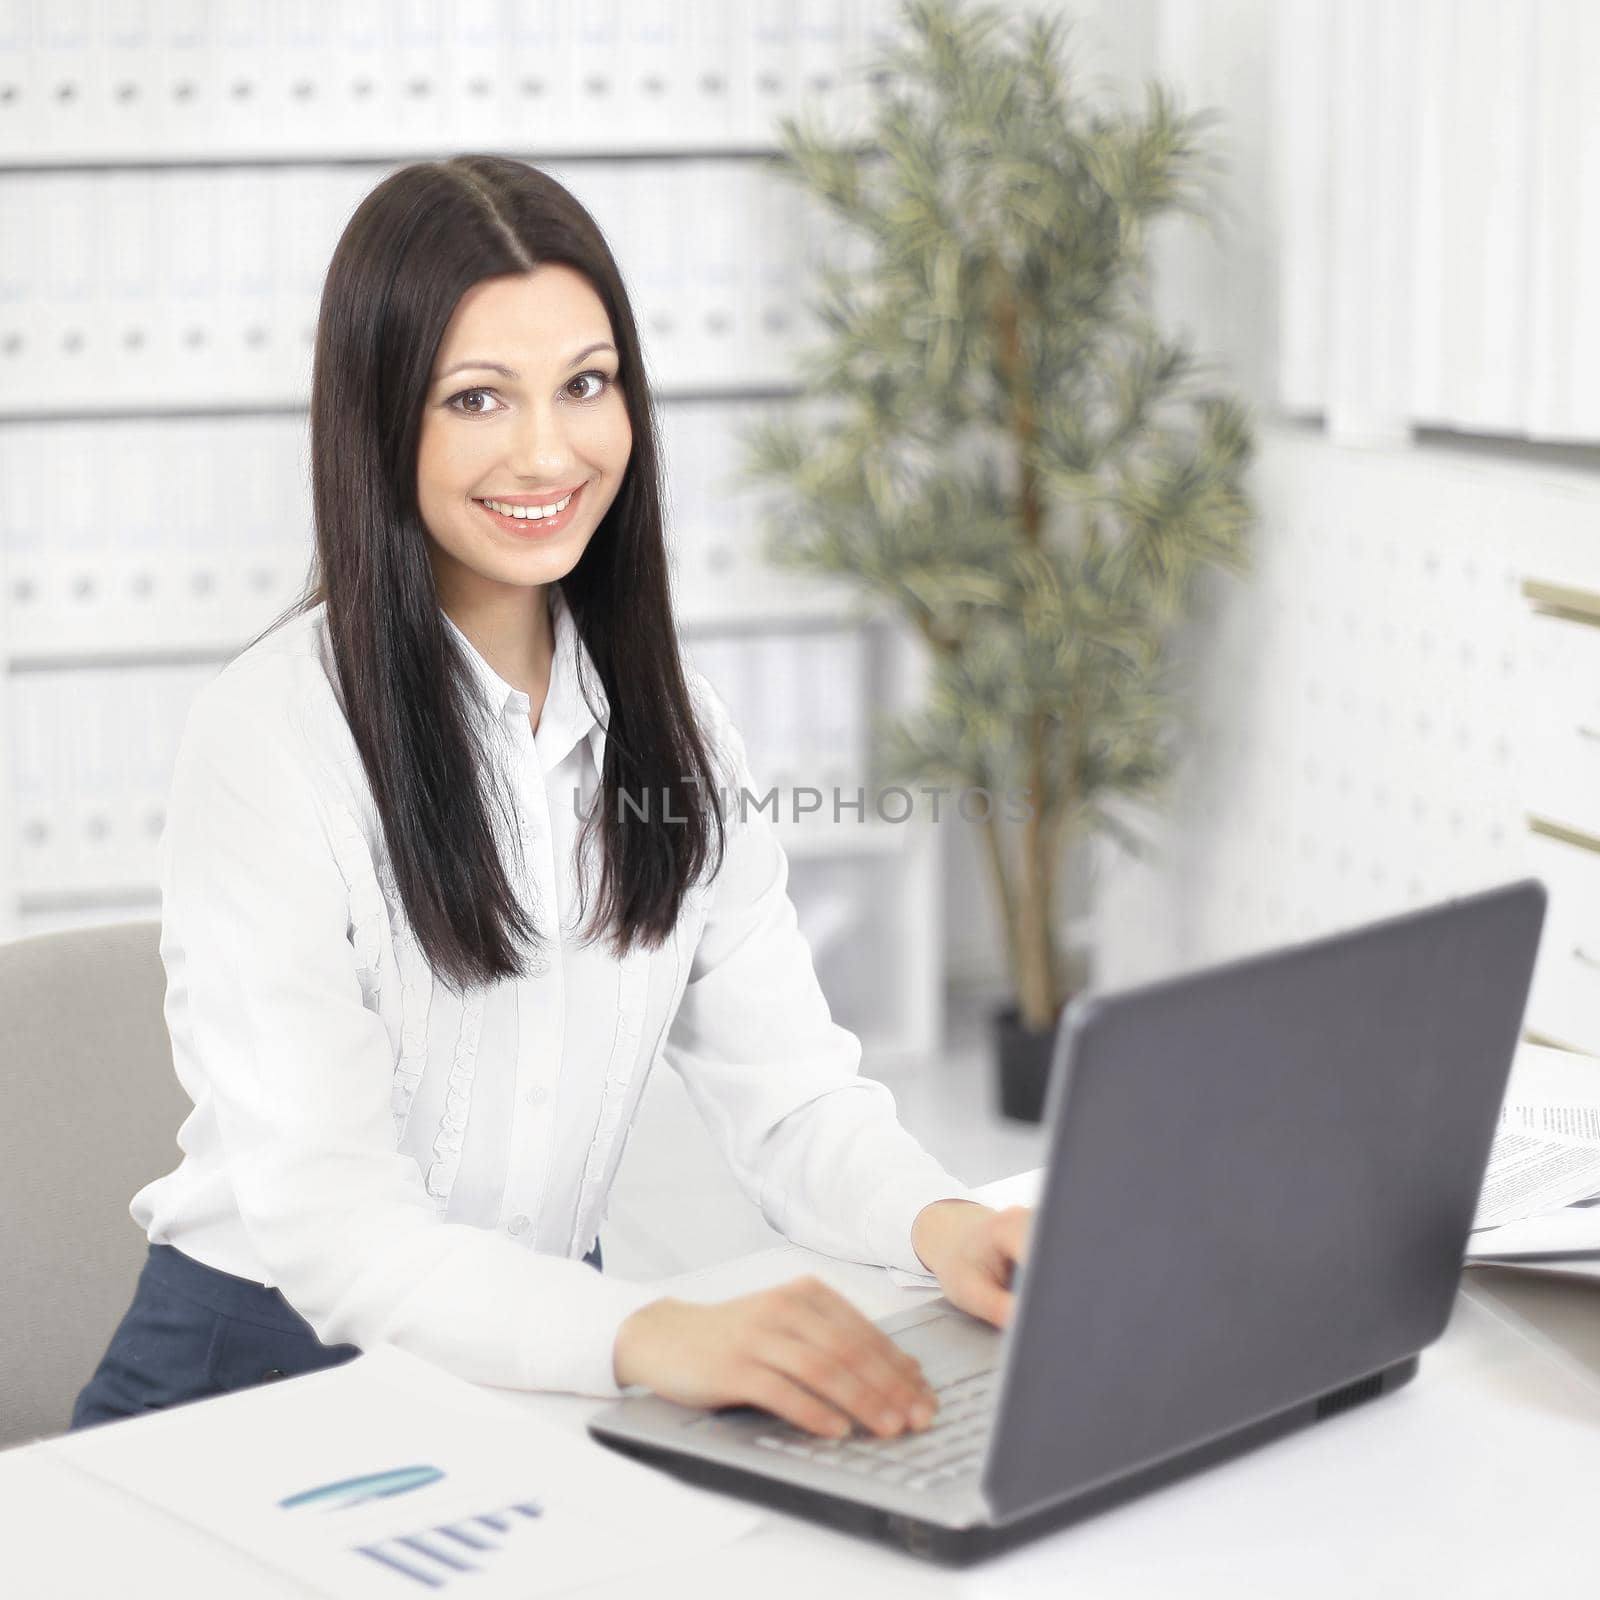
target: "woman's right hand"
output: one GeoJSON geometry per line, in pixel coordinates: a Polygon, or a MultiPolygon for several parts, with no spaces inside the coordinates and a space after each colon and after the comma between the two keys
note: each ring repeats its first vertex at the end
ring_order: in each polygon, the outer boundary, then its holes
{"type": "Polygon", "coordinates": [[[614,1346],[614,1373],[619,1386],[642,1384],[668,1399],[690,1406],[718,1407],[742,1404],[758,1406],[809,1432],[842,1438],[856,1422],[882,1437],[929,1425],[938,1403],[917,1362],[836,1291],[814,1276],[808,1276],[724,1302],[696,1303],[665,1297],[637,1309],[620,1325],[614,1346]]]}

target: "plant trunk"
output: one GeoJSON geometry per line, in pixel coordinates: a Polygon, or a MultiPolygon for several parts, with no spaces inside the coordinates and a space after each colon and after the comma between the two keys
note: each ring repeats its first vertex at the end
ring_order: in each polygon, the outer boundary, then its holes
{"type": "Polygon", "coordinates": [[[994,897],[992,903],[997,906],[1006,944],[1007,972],[1014,975],[1020,970],[1017,910],[1010,880],[1000,828],[991,808],[983,826],[983,834],[994,897]]]}
{"type": "MultiPolygon", "coordinates": [[[[1017,886],[1012,954],[1021,1025],[1026,1029],[1043,1032],[1053,1026],[1059,1007],[1051,914],[1055,861],[1050,858],[1045,775],[1045,716],[1037,709],[1029,717],[1027,765],[1030,805],[1022,830],[1021,879],[1017,886]]],[[[1041,488],[1031,460],[1038,433],[1033,388],[1022,340],[1018,299],[1009,283],[999,287],[995,306],[999,359],[1011,408],[1010,426],[1018,446],[1018,513],[1024,541],[1036,549],[1043,546],[1045,513],[1041,488]]]]}
{"type": "Polygon", "coordinates": [[[1054,1023],[1056,1011],[1054,945],[1050,916],[1053,876],[1057,864],[1045,857],[1046,819],[1043,797],[1044,762],[1042,714],[1035,712],[1030,720],[1030,812],[1022,827],[1022,865],[1019,889],[1016,981],[1022,1026],[1042,1032],[1054,1023]]]}

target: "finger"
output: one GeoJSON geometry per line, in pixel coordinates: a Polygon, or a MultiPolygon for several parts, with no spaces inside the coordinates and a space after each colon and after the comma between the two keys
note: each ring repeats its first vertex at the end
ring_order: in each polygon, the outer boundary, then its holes
{"type": "Polygon", "coordinates": [[[1014,1206],[1000,1213],[996,1226],[1000,1236],[1012,1246],[1019,1259],[1027,1247],[1031,1233],[1033,1211],[1030,1207],[1014,1206]]]}
{"type": "MultiPolygon", "coordinates": [[[[808,1303],[796,1306],[792,1332],[856,1375],[875,1392],[876,1410],[889,1412],[899,1419],[894,1431],[900,1426],[927,1426],[937,1409],[937,1400],[926,1381],[909,1373],[898,1357],[904,1355],[882,1330],[864,1319],[865,1335],[853,1321],[834,1320],[818,1307],[808,1303]]],[[[877,1417],[870,1419],[874,1426],[889,1427],[888,1419],[877,1417]]]]}
{"type": "Polygon", "coordinates": [[[916,1358],[896,1344],[889,1336],[843,1296],[819,1279],[809,1278],[797,1281],[801,1302],[831,1322],[872,1352],[877,1360],[889,1364],[922,1398],[932,1401],[937,1400],[916,1358]]]}
{"type": "Polygon", "coordinates": [[[926,1379],[919,1361],[901,1347],[875,1323],[844,1297],[825,1284],[818,1284],[817,1289],[802,1299],[805,1307],[837,1328],[851,1340],[870,1352],[876,1360],[885,1364],[905,1383],[922,1396],[932,1398],[933,1392],[926,1379]]]}
{"type": "Polygon", "coordinates": [[[842,1438],[851,1431],[850,1418],[824,1401],[813,1391],[770,1366],[757,1364],[738,1385],[747,1400],[804,1430],[829,1437],[842,1438]]]}
{"type": "Polygon", "coordinates": [[[1022,1208],[1013,1208],[1013,1210],[999,1214],[990,1226],[988,1241],[995,1254],[1006,1262],[1020,1263],[1026,1259],[1031,1231],[1031,1215],[1022,1208]]]}
{"type": "Polygon", "coordinates": [[[1014,1311],[1015,1293],[997,1282],[992,1276],[979,1272],[964,1277],[950,1298],[962,1309],[980,1317],[1002,1330],[1008,1326],[1014,1311]]]}
{"type": "Polygon", "coordinates": [[[854,1367],[804,1336],[780,1333],[772,1335],[763,1345],[759,1358],[789,1379],[798,1383],[879,1437],[889,1437],[899,1433],[907,1426],[908,1416],[888,1401],[881,1390],[854,1367]]]}

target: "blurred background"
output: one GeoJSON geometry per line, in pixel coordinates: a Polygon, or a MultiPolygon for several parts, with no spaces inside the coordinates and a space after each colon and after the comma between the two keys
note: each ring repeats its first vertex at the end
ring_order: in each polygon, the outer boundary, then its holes
{"type": "MultiPolygon", "coordinates": [[[[821,330],[808,302],[818,269],[859,259],[822,206],[766,169],[783,117],[806,112],[863,141],[874,137],[864,62],[907,29],[893,1],[407,0],[0,0],[0,650],[6,669],[0,770],[0,938],[160,915],[155,858],[172,758],[192,693],[299,593],[311,557],[305,405],[320,276],[349,211],[388,170],[420,157],[486,150],[533,161],[568,185],[601,224],[634,297],[665,428],[675,583],[684,640],[745,731],[757,784],[851,782],[871,769],[872,713],[916,708],[929,680],[925,649],[902,617],[833,579],[773,567],[757,538],[763,495],[733,484],[739,426],[796,399],[798,354],[821,330]]],[[[1071,841],[1054,933],[1100,985],[1128,984],[1536,872],[1553,896],[1527,1030],[1541,1041],[1600,1051],[1600,300],[1600,198],[1580,181],[1600,157],[1600,13],[1580,0],[1033,0],[990,10],[1065,17],[1083,95],[1138,107],[1154,80],[1189,111],[1213,110],[1210,226],[1163,218],[1149,236],[1151,314],[1207,355],[1252,418],[1250,566],[1197,583],[1181,622],[1189,696],[1170,791],[1144,818],[1142,856],[1095,832],[1071,841]]],[[[906,1122],[964,1181],[979,1183],[1039,1162],[1038,1125],[999,1115],[992,1016],[1017,990],[976,827],[919,820],[905,827],[786,827],[793,896],[835,1018],[862,1037],[864,1071],[891,1084],[906,1122]]],[[[608,1267],[626,1274],[681,1270],[775,1238],[733,1189],[669,1072],[651,1077],[603,1235],[608,1267]]]]}

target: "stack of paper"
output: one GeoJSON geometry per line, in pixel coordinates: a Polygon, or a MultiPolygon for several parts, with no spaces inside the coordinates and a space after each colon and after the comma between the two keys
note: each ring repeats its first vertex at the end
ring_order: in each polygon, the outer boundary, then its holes
{"type": "Polygon", "coordinates": [[[1600,1058],[1526,1044],[1518,1050],[1466,1259],[1470,1264],[1489,1264],[1600,1280],[1600,1058]]]}

